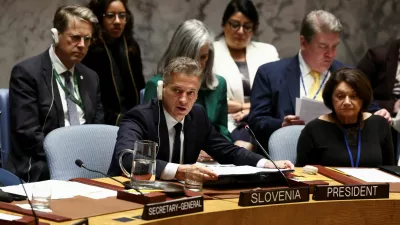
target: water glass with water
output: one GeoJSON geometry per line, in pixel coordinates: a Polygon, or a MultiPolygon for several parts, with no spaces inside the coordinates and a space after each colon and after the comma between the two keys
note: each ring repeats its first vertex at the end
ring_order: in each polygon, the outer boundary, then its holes
{"type": "Polygon", "coordinates": [[[204,173],[198,168],[196,167],[192,167],[185,170],[185,184],[184,188],[187,190],[198,192],[201,192],[202,190],[204,177],[204,173]]]}
{"type": "Polygon", "coordinates": [[[33,209],[42,210],[46,209],[50,209],[51,198],[52,192],[51,187],[41,185],[39,186],[35,186],[33,187],[32,196],[32,201],[31,201],[33,209]]]}

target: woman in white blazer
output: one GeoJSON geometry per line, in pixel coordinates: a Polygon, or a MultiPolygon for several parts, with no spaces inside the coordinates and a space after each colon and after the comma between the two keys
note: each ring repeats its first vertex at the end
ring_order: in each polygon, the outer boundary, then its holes
{"type": "Polygon", "coordinates": [[[279,60],[278,52],[274,46],[269,44],[251,41],[253,34],[257,29],[259,22],[258,14],[256,9],[252,2],[248,0],[232,0],[228,5],[223,15],[222,22],[223,32],[218,40],[214,42],[215,57],[214,60],[214,73],[224,77],[227,83],[228,111],[228,128],[235,143],[252,150],[252,139],[244,127],[245,122],[250,110],[250,92],[255,75],[259,66],[269,62],[279,60]]]}

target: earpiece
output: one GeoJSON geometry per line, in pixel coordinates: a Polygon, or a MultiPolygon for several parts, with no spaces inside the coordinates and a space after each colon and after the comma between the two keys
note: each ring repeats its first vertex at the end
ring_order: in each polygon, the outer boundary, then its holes
{"type": "MultiPolygon", "coordinates": [[[[158,151],[161,147],[160,131],[161,111],[162,98],[163,86],[163,82],[164,81],[160,80],[157,83],[157,96],[158,100],[157,104],[158,108],[158,123],[157,127],[158,135],[158,151]]],[[[158,152],[157,153],[158,155],[158,152]]]]}
{"type": "Polygon", "coordinates": [[[51,33],[53,41],[54,46],[58,45],[59,41],[58,34],[58,30],[55,28],[51,28],[51,33]]]}
{"type": "Polygon", "coordinates": [[[163,85],[163,81],[161,80],[160,79],[157,83],[157,96],[158,100],[162,100],[163,85]]]}

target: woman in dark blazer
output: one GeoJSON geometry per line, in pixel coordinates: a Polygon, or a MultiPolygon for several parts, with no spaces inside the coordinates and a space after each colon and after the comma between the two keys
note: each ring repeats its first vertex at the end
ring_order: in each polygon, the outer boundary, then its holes
{"type": "Polygon", "coordinates": [[[126,112],[139,103],[140,90],[144,88],[145,83],[142,71],[142,63],[140,50],[139,46],[133,37],[133,16],[127,7],[127,0],[92,0],[88,6],[99,19],[100,29],[88,51],[87,55],[82,62],[87,66],[97,72],[100,78],[100,82],[102,102],[104,109],[104,119],[106,124],[114,125],[118,125],[121,118],[126,112]]]}

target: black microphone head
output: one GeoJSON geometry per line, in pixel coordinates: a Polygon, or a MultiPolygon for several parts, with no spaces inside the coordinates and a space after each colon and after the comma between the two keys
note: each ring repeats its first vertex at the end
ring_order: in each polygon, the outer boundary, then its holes
{"type": "Polygon", "coordinates": [[[79,159],[77,159],[76,158],[75,163],[78,167],[82,167],[84,163],[79,159]]]}

